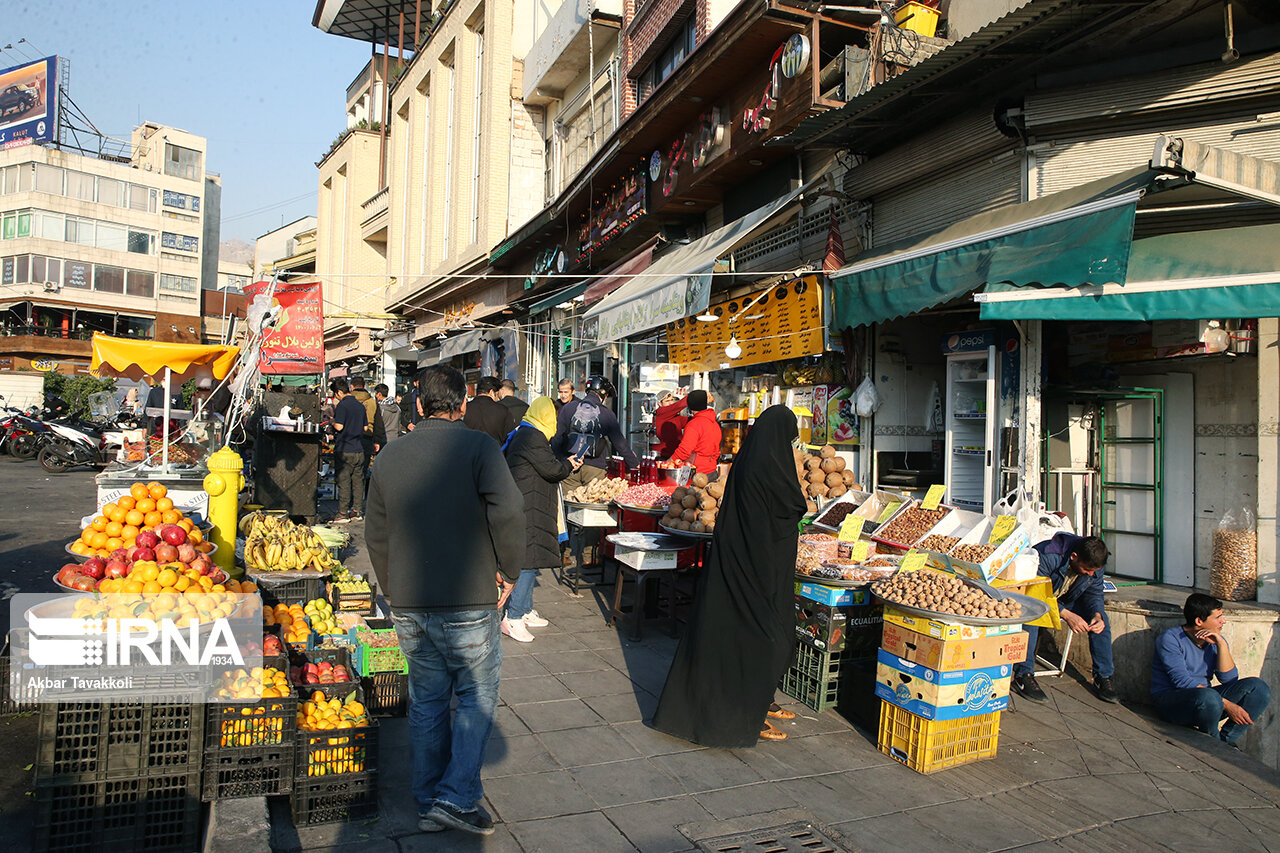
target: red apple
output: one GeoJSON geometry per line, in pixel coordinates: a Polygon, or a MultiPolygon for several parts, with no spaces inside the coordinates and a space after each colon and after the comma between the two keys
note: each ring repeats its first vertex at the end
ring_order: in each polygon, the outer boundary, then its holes
{"type": "Polygon", "coordinates": [[[107,569],[114,565],[125,565],[115,560],[111,560],[102,568],[86,566],[82,567],[81,572],[84,576],[96,580],[100,580],[104,576],[107,569]]]}
{"type": "Polygon", "coordinates": [[[195,558],[198,553],[190,542],[184,542],[178,546],[178,560],[187,563],[191,563],[195,558]]]}
{"type": "Polygon", "coordinates": [[[160,545],[155,548],[155,556],[158,563],[169,563],[175,561],[178,556],[178,549],[173,545],[165,543],[160,545]]]}
{"type": "Polygon", "coordinates": [[[159,537],[153,530],[142,530],[135,538],[135,545],[144,548],[153,549],[161,542],[159,537]]]}
{"type": "MultiPolygon", "coordinates": [[[[84,562],[84,566],[87,568],[93,566],[95,566],[101,569],[105,569],[106,562],[103,558],[94,556],[84,562]]],[[[79,570],[78,565],[75,569],[79,570]]]]}
{"type": "Polygon", "coordinates": [[[187,541],[187,535],[185,530],[181,527],[177,525],[169,525],[162,531],[161,536],[165,542],[171,545],[176,546],[183,544],[187,541]]]}

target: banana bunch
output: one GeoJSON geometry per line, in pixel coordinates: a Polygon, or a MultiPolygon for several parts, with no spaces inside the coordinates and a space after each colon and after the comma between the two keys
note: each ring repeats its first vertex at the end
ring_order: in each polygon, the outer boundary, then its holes
{"type": "Polygon", "coordinates": [[[341,566],[328,547],[310,527],[296,525],[286,517],[255,512],[240,519],[239,528],[245,535],[244,561],[247,567],[261,572],[303,570],[329,572],[341,566]]]}

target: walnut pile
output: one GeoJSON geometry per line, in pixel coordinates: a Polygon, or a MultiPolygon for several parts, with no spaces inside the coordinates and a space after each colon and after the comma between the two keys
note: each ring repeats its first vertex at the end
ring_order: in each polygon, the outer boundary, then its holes
{"type": "Polygon", "coordinates": [[[1021,605],[1016,601],[992,598],[980,590],[964,583],[953,576],[930,571],[920,571],[907,574],[900,573],[888,580],[878,582],[871,588],[877,596],[887,601],[941,613],[974,617],[999,619],[1014,618],[1021,615],[1021,605]]]}

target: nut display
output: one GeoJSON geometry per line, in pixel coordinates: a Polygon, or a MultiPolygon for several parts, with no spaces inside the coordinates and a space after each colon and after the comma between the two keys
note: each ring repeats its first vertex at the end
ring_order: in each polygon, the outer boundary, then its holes
{"type": "Polygon", "coordinates": [[[930,571],[921,571],[907,574],[899,573],[890,579],[877,582],[871,589],[877,596],[887,601],[941,613],[981,618],[1004,619],[1020,617],[1022,609],[1020,602],[1004,599],[994,599],[975,587],[966,584],[956,577],[930,571]]]}
{"type": "Polygon", "coordinates": [[[945,553],[956,547],[959,543],[959,538],[955,537],[937,534],[933,534],[926,537],[917,543],[916,547],[926,550],[945,553]]]}
{"type": "Polygon", "coordinates": [[[950,512],[950,508],[940,507],[935,510],[927,510],[920,506],[913,506],[906,510],[886,526],[877,532],[876,537],[891,542],[913,544],[922,538],[950,512]]]}
{"type": "Polygon", "coordinates": [[[1210,584],[1210,593],[1216,598],[1235,601],[1255,599],[1257,591],[1257,530],[1238,528],[1219,528],[1214,531],[1210,584]]]}
{"type": "Polygon", "coordinates": [[[675,530],[682,530],[698,533],[710,533],[714,531],[719,507],[719,497],[723,497],[723,485],[718,482],[711,482],[702,487],[691,485],[687,487],[678,487],[671,494],[671,501],[666,514],[659,520],[662,526],[675,530]]]}
{"type": "Polygon", "coordinates": [[[840,502],[832,504],[823,514],[816,519],[816,523],[835,528],[843,522],[847,516],[855,511],[858,507],[851,501],[846,502],[840,502]]]}
{"type": "Polygon", "coordinates": [[[625,491],[629,485],[625,478],[601,478],[569,491],[564,496],[565,500],[578,503],[607,504],[615,499],[625,491]]]}
{"type": "Polygon", "coordinates": [[[816,499],[838,498],[852,488],[858,488],[852,471],[848,470],[846,460],[836,455],[838,451],[831,445],[824,445],[817,454],[806,454],[797,449],[794,454],[797,477],[807,501],[814,505],[810,510],[816,509],[816,499]]]}
{"type": "Polygon", "coordinates": [[[981,563],[989,557],[997,550],[998,546],[989,544],[971,544],[960,546],[950,553],[957,559],[974,563],[981,563]]]}

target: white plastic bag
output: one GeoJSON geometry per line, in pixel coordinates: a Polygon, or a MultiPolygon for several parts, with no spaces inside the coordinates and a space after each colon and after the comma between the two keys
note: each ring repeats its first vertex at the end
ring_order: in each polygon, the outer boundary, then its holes
{"type": "Polygon", "coordinates": [[[868,417],[874,414],[882,404],[883,400],[876,389],[873,380],[868,376],[860,383],[853,396],[855,412],[862,417],[868,417]]]}

